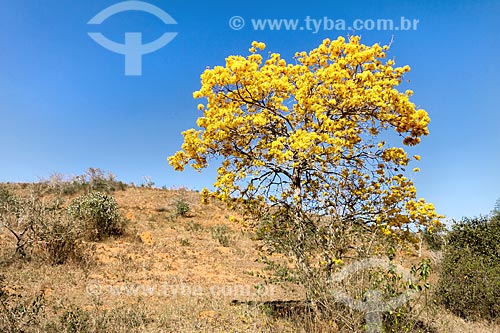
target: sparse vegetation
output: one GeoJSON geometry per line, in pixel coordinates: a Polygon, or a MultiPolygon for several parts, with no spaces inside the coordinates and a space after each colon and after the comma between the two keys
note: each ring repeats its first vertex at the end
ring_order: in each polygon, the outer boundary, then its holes
{"type": "Polygon", "coordinates": [[[191,221],[186,225],[186,230],[193,232],[199,232],[203,230],[203,226],[200,223],[191,221]]]}
{"type": "Polygon", "coordinates": [[[12,293],[7,290],[4,276],[0,275],[0,331],[6,333],[14,333],[35,332],[37,328],[39,329],[44,321],[44,315],[43,308],[45,304],[45,297],[43,292],[28,298],[16,293],[12,293]]]}
{"type": "Polygon", "coordinates": [[[440,268],[441,272],[437,289],[437,295],[444,306],[457,315],[468,320],[477,320],[484,319],[492,321],[500,321],[500,215],[497,214],[490,218],[486,217],[467,218],[454,224],[447,238],[447,244],[444,249],[444,257],[440,268]]]}
{"type": "MultiPolygon", "coordinates": [[[[233,214],[218,202],[198,207],[199,194],[182,190],[157,190],[140,187],[114,193],[113,199],[107,194],[84,193],[71,200],[54,192],[47,191],[44,184],[9,184],[0,187],[0,217],[24,240],[13,260],[1,262],[0,273],[6,277],[1,284],[0,331],[9,333],[68,332],[196,332],[200,331],[277,332],[366,332],[365,314],[342,303],[320,298],[315,304],[306,300],[292,263],[287,257],[276,253],[262,257],[255,252],[255,247],[270,245],[264,239],[279,231],[271,220],[263,223],[257,237],[250,238],[253,233],[230,221],[233,214]],[[83,202],[105,203],[91,207],[109,207],[101,212],[116,212],[106,216],[126,215],[131,224],[124,237],[107,239],[107,232],[100,240],[95,225],[88,234],[87,223],[69,213],[71,206],[88,207],[83,202]],[[245,288],[257,294],[255,286],[276,287],[275,292],[248,297],[232,287],[235,280],[245,284],[245,288]],[[173,219],[166,223],[170,213],[177,216],[176,205],[180,197],[190,208],[190,219],[173,219]],[[24,224],[30,222],[33,227],[23,234],[24,224]],[[183,280],[184,273],[189,271],[189,282],[183,280]],[[195,294],[201,285],[206,293],[195,294]],[[215,293],[210,293],[211,284],[215,285],[215,293]],[[82,261],[91,265],[72,265],[82,261]]],[[[403,258],[398,254],[407,249],[396,241],[389,242],[377,234],[364,234],[353,229],[345,235],[358,236],[359,246],[347,255],[369,254],[368,243],[382,255],[391,258],[394,265],[404,265],[414,278],[411,283],[395,269],[367,269],[348,276],[337,287],[354,299],[363,300],[372,289],[380,290],[384,300],[394,299],[406,291],[419,291],[409,301],[382,316],[385,332],[437,332],[444,331],[493,333],[499,330],[496,324],[462,322],[450,314],[445,317],[441,304],[432,305],[431,291],[435,286],[429,261],[425,259],[429,246],[425,241],[421,259],[412,256],[403,258]],[[361,241],[368,235],[369,241],[361,241]]],[[[0,242],[3,253],[13,257],[18,239],[3,225],[0,242]]],[[[315,284],[320,295],[327,295],[325,285],[315,284]]],[[[342,263],[336,263],[341,269],[351,262],[347,259],[342,263]]]]}
{"type": "Polygon", "coordinates": [[[184,217],[187,217],[190,211],[190,207],[188,203],[183,199],[180,199],[176,201],[176,209],[177,215],[184,217]]]}
{"type": "Polygon", "coordinates": [[[188,239],[183,238],[181,239],[180,240],[180,245],[183,246],[190,246],[191,244],[188,239]]]}
{"type": "Polygon", "coordinates": [[[81,196],[73,200],[69,205],[67,209],[69,215],[73,218],[81,222],[84,231],[89,239],[94,240],[103,240],[110,236],[117,236],[122,234],[124,230],[124,220],[120,215],[118,211],[118,206],[114,198],[107,194],[100,192],[91,192],[91,193],[81,196]]]}
{"type": "Polygon", "coordinates": [[[87,259],[84,253],[84,247],[82,233],[83,230],[78,227],[77,223],[66,216],[62,214],[58,214],[51,218],[45,218],[43,227],[38,233],[39,243],[38,241],[37,247],[41,254],[45,254],[48,261],[53,265],[60,265],[71,261],[77,263],[84,263],[87,259]]]}
{"type": "Polygon", "coordinates": [[[64,214],[61,200],[57,198],[49,201],[43,200],[39,185],[33,185],[27,197],[17,197],[5,189],[0,189],[0,223],[13,237],[15,245],[12,258],[30,258],[35,257],[48,260],[51,264],[58,265],[72,260],[79,261],[83,259],[81,236],[81,228],[64,214]]]}
{"type": "Polygon", "coordinates": [[[144,181],[141,185],[141,187],[152,188],[153,188],[155,184],[151,177],[147,176],[143,176],[144,181]]]}
{"type": "Polygon", "coordinates": [[[69,196],[81,193],[89,193],[93,191],[98,191],[110,194],[111,193],[118,190],[125,190],[129,185],[115,179],[117,178],[111,173],[107,173],[99,168],[88,168],[83,174],[71,177],[56,173],[51,176],[48,180],[42,180],[39,184],[45,188],[47,192],[59,195],[64,195],[69,196]]]}
{"type": "Polygon", "coordinates": [[[229,246],[229,242],[228,229],[226,225],[217,225],[212,228],[212,235],[213,239],[218,241],[219,244],[226,247],[229,246]]]}
{"type": "Polygon", "coordinates": [[[105,333],[138,333],[143,331],[143,327],[147,325],[151,320],[148,316],[143,306],[139,303],[137,306],[131,307],[123,306],[110,310],[95,308],[91,310],[84,309],[78,306],[72,306],[61,314],[58,322],[54,323],[50,326],[49,332],[80,333],[107,332],[105,333]]]}

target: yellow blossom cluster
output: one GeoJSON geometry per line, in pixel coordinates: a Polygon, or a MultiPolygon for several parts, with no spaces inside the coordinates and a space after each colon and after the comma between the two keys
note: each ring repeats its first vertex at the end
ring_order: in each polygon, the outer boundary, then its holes
{"type": "Polygon", "coordinates": [[[214,192],[204,191],[204,198],[214,196],[227,201],[245,198],[254,204],[259,200],[272,204],[295,205],[302,210],[354,218],[362,216],[388,228],[402,228],[410,223],[428,225],[439,222],[440,216],[436,214],[432,205],[416,199],[416,191],[412,182],[401,175],[410,160],[403,148],[390,146],[377,138],[384,132],[391,129],[403,138],[402,145],[416,145],[428,132],[429,117],[426,111],[419,109],[410,101],[413,91],[400,92],[397,88],[410,66],[397,67],[392,59],[386,59],[389,46],[361,44],[358,35],[345,40],[342,36],[335,40],[326,39],[316,48],[308,52],[298,52],[290,64],[277,53],[270,53],[265,59],[261,53],[266,47],[263,42],[253,42],[248,56],[229,56],[223,65],[205,70],[201,76],[201,88],[192,95],[206,100],[197,106],[204,114],[197,120],[198,130],[192,129],[183,132],[184,140],[182,150],[169,157],[170,164],[177,170],[183,170],[188,163],[197,170],[207,167],[210,157],[224,161],[218,171],[214,192]]]}

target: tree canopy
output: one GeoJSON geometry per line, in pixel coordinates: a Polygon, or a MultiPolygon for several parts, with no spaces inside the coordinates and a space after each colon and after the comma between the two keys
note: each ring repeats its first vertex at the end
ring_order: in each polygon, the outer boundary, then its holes
{"type": "Polygon", "coordinates": [[[395,67],[395,61],[385,59],[389,46],[363,45],[357,35],[345,40],[342,36],[335,40],[326,39],[316,48],[308,52],[298,52],[290,64],[277,53],[270,53],[265,60],[262,54],[266,44],[253,41],[249,56],[228,56],[225,65],[207,69],[201,76],[201,89],[192,95],[207,101],[197,106],[203,114],[197,121],[198,129],[185,130],[182,150],[169,157],[170,164],[177,170],[183,170],[187,164],[198,170],[205,168],[213,157],[221,161],[213,191],[203,190],[204,197],[214,196],[224,201],[251,204],[252,210],[256,207],[294,207],[298,212],[332,217],[339,221],[359,221],[380,226],[387,234],[407,228],[411,224],[430,227],[439,222],[440,216],[436,213],[433,205],[417,198],[414,184],[404,173],[411,159],[420,160],[420,155],[409,156],[402,147],[418,145],[421,137],[427,135],[430,118],[425,110],[419,109],[409,100],[413,93],[410,89],[400,93],[397,88],[410,66],[395,67]],[[390,145],[382,138],[384,133],[391,130],[401,137],[401,146],[390,145]]]}

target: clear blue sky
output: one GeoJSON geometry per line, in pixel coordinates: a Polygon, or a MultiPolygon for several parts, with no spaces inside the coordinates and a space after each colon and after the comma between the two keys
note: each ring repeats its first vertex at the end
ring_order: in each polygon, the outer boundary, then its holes
{"type": "Polygon", "coordinates": [[[404,87],[415,90],[413,101],[431,115],[430,134],[415,151],[422,155],[421,172],[415,179],[419,195],[434,203],[438,211],[452,218],[489,213],[500,194],[500,66],[498,61],[500,52],[500,1],[309,1],[305,2],[235,1],[198,2],[194,1],[148,1],[162,9],[177,21],[178,25],[166,25],[153,15],[142,12],[124,12],[109,18],[98,27],[86,24],[97,13],[120,0],[2,0],[0,15],[0,181],[35,181],[52,173],[79,174],[89,167],[98,167],[112,172],[124,181],[139,183],[149,175],[158,186],[201,188],[214,182],[214,169],[201,174],[188,170],[183,173],[173,172],[165,158],[179,149],[182,139],[180,131],[194,126],[199,113],[191,93],[200,87],[199,76],[206,67],[223,64],[226,56],[232,54],[246,54],[252,40],[264,41],[270,51],[277,52],[290,59],[294,52],[311,49],[327,37],[345,36],[353,31],[309,31],[305,29],[294,31],[254,31],[251,18],[300,19],[344,19],[348,25],[356,19],[394,19],[398,25],[401,17],[419,20],[417,30],[405,31],[360,30],[364,44],[387,43],[395,36],[389,56],[399,65],[409,64],[413,69],[407,77],[411,82],[404,87]],[[143,57],[143,76],[124,76],[124,56],[110,52],[97,44],[88,36],[87,32],[101,32],[110,39],[122,44],[125,32],[142,32],[144,41],[153,41],[165,32],[178,32],[177,37],[162,49],[143,57]],[[241,30],[232,30],[227,22],[234,16],[241,16],[247,22],[241,30]]]}

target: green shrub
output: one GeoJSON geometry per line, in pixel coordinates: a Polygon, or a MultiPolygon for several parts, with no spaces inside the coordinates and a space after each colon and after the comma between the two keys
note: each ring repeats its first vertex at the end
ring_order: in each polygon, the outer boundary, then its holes
{"type": "Polygon", "coordinates": [[[81,222],[86,235],[91,240],[102,240],[110,236],[123,234],[124,228],[124,219],[119,215],[117,203],[113,197],[104,193],[95,191],[79,197],[73,200],[68,207],[67,211],[71,217],[81,222]]]}
{"type": "Polygon", "coordinates": [[[491,321],[500,320],[500,216],[490,218],[482,217],[462,220],[454,225],[447,238],[437,290],[437,294],[441,303],[458,316],[470,320],[486,319],[491,321]]]}
{"type": "Polygon", "coordinates": [[[500,197],[496,202],[492,213],[493,213],[494,216],[500,216],[500,197]]]}
{"type": "Polygon", "coordinates": [[[433,232],[430,232],[427,228],[422,231],[423,240],[424,240],[430,250],[437,251],[443,250],[442,249],[445,244],[446,230],[444,226],[443,227],[437,228],[436,229],[438,230],[433,230],[433,232]]]}
{"type": "Polygon", "coordinates": [[[178,215],[185,217],[187,216],[190,210],[190,208],[189,204],[185,201],[181,199],[176,202],[176,210],[178,215]]]}

